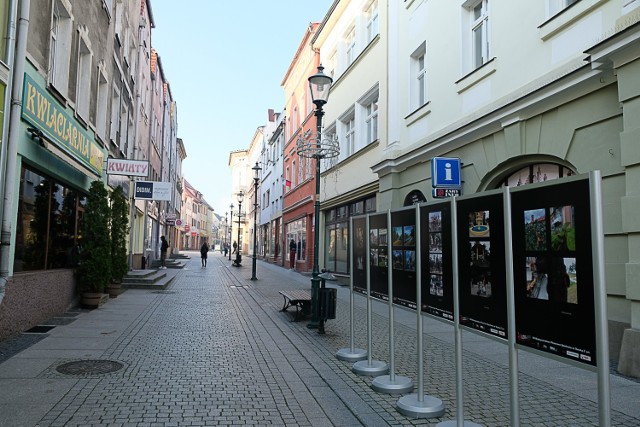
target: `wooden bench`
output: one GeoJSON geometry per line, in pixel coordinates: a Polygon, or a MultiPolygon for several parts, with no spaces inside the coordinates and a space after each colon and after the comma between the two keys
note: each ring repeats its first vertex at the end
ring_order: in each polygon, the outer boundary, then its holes
{"type": "Polygon", "coordinates": [[[298,321],[302,319],[310,312],[311,294],[310,290],[290,290],[286,291],[278,291],[284,297],[284,304],[281,311],[286,312],[288,308],[292,306],[296,308],[296,312],[292,321],[298,321]]]}

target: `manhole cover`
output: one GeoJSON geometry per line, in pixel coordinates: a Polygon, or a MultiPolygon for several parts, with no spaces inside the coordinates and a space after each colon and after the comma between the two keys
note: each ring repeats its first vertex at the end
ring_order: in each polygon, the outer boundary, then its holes
{"type": "Polygon", "coordinates": [[[70,375],[81,375],[104,374],[114,372],[120,370],[124,365],[119,362],[107,360],[85,360],[81,361],[76,361],[63,364],[57,367],[56,370],[60,373],[70,375]]]}

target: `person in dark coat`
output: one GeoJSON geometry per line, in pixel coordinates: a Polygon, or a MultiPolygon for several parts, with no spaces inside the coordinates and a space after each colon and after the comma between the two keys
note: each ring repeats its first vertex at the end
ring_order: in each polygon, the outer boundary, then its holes
{"type": "Polygon", "coordinates": [[[207,257],[209,249],[207,242],[204,242],[200,249],[201,255],[202,267],[206,267],[207,261],[207,257]]]}
{"type": "Polygon", "coordinates": [[[295,242],[292,238],[289,245],[290,252],[289,257],[290,269],[294,269],[295,264],[296,250],[297,247],[295,242]]]}

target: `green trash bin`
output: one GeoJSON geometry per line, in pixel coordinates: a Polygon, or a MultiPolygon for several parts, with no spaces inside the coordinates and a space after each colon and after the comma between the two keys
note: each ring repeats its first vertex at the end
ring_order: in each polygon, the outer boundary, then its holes
{"type": "Polygon", "coordinates": [[[322,320],[335,319],[336,317],[337,289],[333,288],[321,288],[318,290],[319,294],[319,319],[322,320]]]}

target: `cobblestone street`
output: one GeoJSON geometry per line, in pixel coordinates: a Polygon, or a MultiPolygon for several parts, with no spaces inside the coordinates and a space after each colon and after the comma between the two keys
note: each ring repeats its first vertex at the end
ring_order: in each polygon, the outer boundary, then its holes
{"type": "MultiPolygon", "coordinates": [[[[257,281],[251,281],[251,262],[248,257],[241,268],[230,267],[230,262],[219,254],[210,254],[208,267],[202,268],[196,253],[167,289],[155,291],[131,289],[96,310],[80,310],[72,323],[57,326],[0,364],[0,426],[201,426],[228,425],[335,426],[433,425],[455,417],[455,389],[453,331],[451,325],[425,318],[425,393],[443,400],[447,411],[441,418],[415,420],[404,416],[394,408],[400,395],[380,394],[370,388],[371,378],[353,374],[350,363],[336,360],[335,351],[349,345],[349,296],[347,287],[338,287],[338,318],[327,322],[325,336],[306,326],[308,321],[292,322],[291,313],[281,313],[283,299],[278,290],[309,288],[309,277],[262,262],[257,263],[257,281]],[[80,360],[106,360],[122,363],[122,368],[110,373],[89,372],[71,375],[56,370],[62,364],[80,360]]],[[[537,426],[597,426],[596,378],[593,373],[520,352],[520,425],[537,426]]],[[[509,388],[506,345],[471,334],[464,334],[465,418],[487,426],[509,426],[509,388]]],[[[396,373],[416,379],[416,315],[404,309],[396,309],[395,352],[396,373]]],[[[640,383],[612,374],[612,426],[640,426],[640,383]]],[[[375,302],[373,320],[373,359],[388,361],[388,306],[375,302]]],[[[355,296],[356,346],[366,348],[366,314],[364,297],[355,296]]]]}

